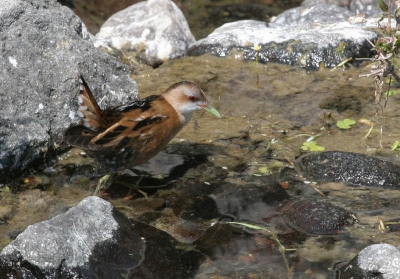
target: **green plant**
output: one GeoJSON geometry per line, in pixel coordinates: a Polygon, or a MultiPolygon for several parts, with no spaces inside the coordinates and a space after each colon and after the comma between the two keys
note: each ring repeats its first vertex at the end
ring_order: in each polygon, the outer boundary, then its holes
{"type": "Polygon", "coordinates": [[[394,151],[400,151],[400,141],[396,141],[392,144],[391,149],[394,151]]]}
{"type": "Polygon", "coordinates": [[[302,147],[300,148],[304,151],[324,151],[325,149],[325,147],[317,145],[318,144],[314,141],[304,141],[302,147]]]}
{"type": "Polygon", "coordinates": [[[336,125],[341,129],[350,129],[352,125],[353,125],[357,122],[351,119],[345,118],[347,119],[337,121],[336,125]]]}
{"type": "Polygon", "coordinates": [[[377,64],[374,70],[367,74],[360,75],[360,77],[369,77],[373,76],[373,80],[375,84],[375,97],[374,104],[376,107],[376,111],[375,115],[378,119],[381,126],[380,133],[380,146],[382,149],[383,129],[383,125],[385,121],[384,116],[384,109],[386,106],[389,96],[395,93],[391,89],[392,80],[394,79],[397,83],[400,83],[400,78],[396,71],[399,67],[397,62],[400,52],[400,35],[397,31],[400,24],[397,24],[396,28],[392,29],[392,17],[397,21],[395,22],[400,22],[400,8],[396,9],[394,13],[392,13],[395,2],[394,4],[391,0],[386,1],[382,0],[378,0],[379,7],[383,13],[378,23],[381,33],[375,43],[373,43],[367,39],[369,43],[376,52],[375,58],[368,59],[376,62],[377,64]],[[387,90],[384,91],[384,83],[387,78],[389,81],[387,90]],[[384,18],[387,18],[386,26],[381,24],[384,18]],[[381,100],[383,95],[386,95],[385,101],[381,105],[381,100]]]}

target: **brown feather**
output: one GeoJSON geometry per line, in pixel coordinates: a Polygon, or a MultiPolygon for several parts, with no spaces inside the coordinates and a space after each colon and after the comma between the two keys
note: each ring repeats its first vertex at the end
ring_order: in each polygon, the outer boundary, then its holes
{"type": "Polygon", "coordinates": [[[96,101],[89,87],[86,82],[81,75],[80,78],[82,85],[79,96],[79,109],[83,116],[81,119],[83,125],[92,130],[97,131],[101,128],[102,116],[101,110],[96,101]]]}
{"type": "MultiPolygon", "coordinates": [[[[79,107],[81,119],[81,125],[69,128],[65,134],[63,140],[70,145],[84,150],[87,154],[96,158],[100,161],[111,165],[117,169],[138,166],[158,154],[191,118],[191,111],[186,118],[179,111],[182,105],[190,104],[194,100],[189,100],[187,94],[193,91],[202,106],[208,103],[201,89],[192,83],[186,82],[180,82],[170,87],[160,95],[153,95],[141,100],[107,109],[101,110],[85,80],[81,76],[82,86],[79,96],[79,107]]],[[[198,109],[203,108],[199,105],[198,109]]]]}

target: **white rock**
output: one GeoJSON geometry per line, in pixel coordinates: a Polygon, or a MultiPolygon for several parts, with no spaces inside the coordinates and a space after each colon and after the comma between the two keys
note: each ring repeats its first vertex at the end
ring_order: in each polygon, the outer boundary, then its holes
{"type": "Polygon", "coordinates": [[[143,48],[145,49],[143,58],[149,65],[157,65],[166,60],[180,57],[184,55],[191,44],[195,43],[195,39],[190,30],[187,22],[181,10],[170,0],[150,0],[145,2],[141,2],[131,6],[111,16],[103,25],[100,31],[96,36],[95,46],[99,46],[106,43],[115,48],[122,50],[136,51],[140,52],[143,48]]]}

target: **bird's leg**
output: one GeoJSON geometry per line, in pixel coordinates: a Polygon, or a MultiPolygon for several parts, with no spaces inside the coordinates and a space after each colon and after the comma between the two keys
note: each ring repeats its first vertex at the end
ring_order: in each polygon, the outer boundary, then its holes
{"type": "Polygon", "coordinates": [[[113,173],[109,174],[106,175],[101,178],[100,179],[96,187],[95,191],[93,195],[96,196],[98,195],[99,191],[103,189],[107,189],[110,185],[115,175],[114,171],[113,173]]]}
{"type": "Polygon", "coordinates": [[[127,196],[134,190],[140,193],[144,196],[145,199],[148,199],[148,197],[147,193],[139,189],[139,184],[142,180],[144,176],[140,176],[136,183],[134,184],[132,184],[120,181],[116,182],[118,183],[129,188],[129,190],[127,194],[127,196]]]}
{"type": "MultiPolygon", "coordinates": [[[[125,186],[129,188],[129,191],[127,195],[128,195],[134,190],[142,194],[145,198],[146,199],[148,199],[148,197],[147,193],[141,190],[140,189],[140,188],[145,189],[153,189],[165,187],[174,182],[176,181],[174,180],[170,181],[165,184],[161,185],[150,186],[146,185],[147,186],[141,186],[139,185],[142,180],[143,180],[144,176],[145,175],[140,175],[140,176],[136,183],[132,184],[120,181],[117,181],[117,183],[125,186]]],[[[119,174],[126,174],[132,176],[139,176],[133,172],[134,171],[127,169],[125,169],[121,171],[120,170],[119,174]]]]}

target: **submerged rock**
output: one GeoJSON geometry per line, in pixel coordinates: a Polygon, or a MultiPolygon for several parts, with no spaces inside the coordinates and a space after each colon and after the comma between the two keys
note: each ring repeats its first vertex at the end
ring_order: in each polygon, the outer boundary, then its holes
{"type": "Polygon", "coordinates": [[[0,255],[0,278],[52,278],[188,278],[197,267],[202,256],[199,252],[176,249],[177,242],[166,233],[144,224],[137,222],[132,223],[109,203],[97,197],[88,197],[64,214],[59,215],[47,221],[41,222],[30,226],[23,232],[10,244],[3,249],[0,255]]]}
{"type": "Polygon", "coordinates": [[[318,68],[323,61],[328,68],[335,66],[347,58],[371,57],[371,48],[366,39],[372,40],[377,37],[376,33],[368,30],[360,23],[354,24],[349,22],[348,18],[353,14],[346,9],[330,4],[321,4],[310,7],[299,7],[288,10],[276,17],[275,21],[269,24],[261,21],[249,20],[244,20],[225,24],[217,29],[207,37],[196,42],[188,51],[188,55],[196,56],[208,53],[222,57],[227,56],[233,49],[237,49],[234,58],[238,59],[255,60],[261,62],[279,62],[291,65],[298,65],[308,68],[318,68]]]}
{"type": "MultiPolygon", "coordinates": [[[[240,219],[244,219],[256,221],[259,221],[267,216],[269,216],[271,211],[275,208],[275,204],[289,198],[289,196],[279,183],[271,177],[265,176],[263,177],[250,177],[251,183],[250,181],[243,185],[239,185],[228,183],[223,184],[214,195],[217,206],[221,214],[225,214],[240,219]]],[[[246,177],[241,179],[246,180],[246,177]]]]}
{"type": "Polygon", "coordinates": [[[375,244],[366,247],[354,258],[349,262],[336,267],[330,278],[335,279],[367,278],[374,279],[395,279],[400,278],[400,251],[394,246],[387,244],[375,244]]]}
{"type": "Polygon", "coordinates": [[[143,59],[146,63],[152,66],[161,65],[164,61],[184,56],[189,46],[196,41],[189,28],[187,21],[179,8],[171,0],[151,0],[141,2],[131,6],[111,16],[102,26],[99,33],[96,36],[96,46],[109,45],[117,49],[138,53],[139,58],[143,59]]]}
{"type": "Polygon", "coordinates": [[[389,188],[396,189],[400,189],[400,166],[393,163],[369,156],[350,152],[336,151],[327,151],[327,152],[308,154],[298,159],[297,162],[304,175],[309,179],[320,182],[344,182],[353,185],[389,188]]]}
{"type": "Polygon", "coordinates": [[[283,209],[284,219],[287,225],[298,231],[311,234],[321,234],[323,235],[336,234],[346,226],[351,225],[357,222],[356,216],[344,209],[334,205],[326,201],[318,200],[298,200],[288,203],[283,209]]]}
{"type": "Polygon", "coordinates": [[[117,61],[92,45],[85,27],[82,22],[70,9],[60,5],[56,0],[20,0],[10,1],[3,1],[0,10],[0,84],[0,98],[1,102],[0,111],[0,183],[28,168],[35,162],[41,163],[50,158],[60,143],[64,131],[71,123],[76,121],[77,95],[79,88],[78,75],[82,74],[90,85],[96,96],[106,96],[102,102],[104,106],[135,100],[137,96],[137,86],[129,77],[130,71],[127,66],[117,61]]]}

